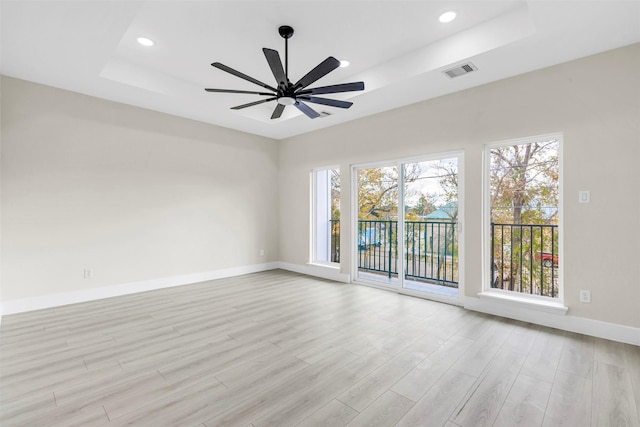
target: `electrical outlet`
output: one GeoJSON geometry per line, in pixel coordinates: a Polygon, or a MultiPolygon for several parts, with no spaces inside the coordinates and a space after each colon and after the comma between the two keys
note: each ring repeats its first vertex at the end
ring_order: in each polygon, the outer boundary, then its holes
{"type": "Polygon", "coordinates": [[[591,301],[591,294],[589,290],[580,290],[580,302],[583,303],[590,303],[591,301]]]}
{"type": "Polygon", "coordinates": [[[84,272],[84,277],[85,279],[89,279],[93,277],[93,270],[91,269],[84,269],[83,274],[84,272]]]}
{"type": "Polygon", "coordinates": [[[264,249],[260,249],[259,254],[260,256],[264,256],[265,255],[265,251],[264,249]]]}

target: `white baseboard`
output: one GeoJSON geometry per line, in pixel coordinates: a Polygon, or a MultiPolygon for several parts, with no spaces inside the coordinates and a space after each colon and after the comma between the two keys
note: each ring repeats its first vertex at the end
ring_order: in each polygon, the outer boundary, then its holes
{"type": "Polygon", "coordinates": [[[640,328],[638,328],[563,314],[555,314],[517,305],[503,303],[486,299],[470,297],[464,297],[464,308],[485,313],[559,329],[596,337],[640,346],[640,328]]]}
{"type": "Polygon", "coordinates": [[[341,273],[339,269],[334,267],[311,264],[302,265],[284,262],[278,262],[278,268],[299,273],[322,278],[350,284],[350,275],[341,273]]]}
{"type": "Polygon", "coordinates": [[[190,284],[270,270],[278,268],[278,262],[268,263],[237,267],[198,273],[128,283],[116,285],[43,296],[5,301],[0,306],[0,315],[6,315],[43,309],[125,295],[159,289],[190,284]]]}

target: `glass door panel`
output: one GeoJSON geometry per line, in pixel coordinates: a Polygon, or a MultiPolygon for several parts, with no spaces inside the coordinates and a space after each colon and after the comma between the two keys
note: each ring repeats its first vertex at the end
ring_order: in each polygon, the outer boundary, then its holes
{"type": "Polygon", "coordinates": [[[459,270],[458,253],[458,163],[457,158],[442,159],[403,164],[404,224],[404,276],[403,287],[409,290],[430,293],[450,297],[458,297],[459,270]]]}
{"type": "Polygon", "coordinates": [[[398,273],[399,265],[398,242],[403,241],[398,236],[398,168],[394,166],[357,169],[357,278],[397,286],[399,282],[398,273]]]}

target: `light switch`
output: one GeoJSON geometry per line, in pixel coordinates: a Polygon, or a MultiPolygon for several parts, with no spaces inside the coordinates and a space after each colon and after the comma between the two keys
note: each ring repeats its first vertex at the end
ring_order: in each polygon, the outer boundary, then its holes
{"type": "Polygon", "coordinates": [[[579,191],[579,203],[590,203],[590,191],[586,190],[583,190],[579,191]]]}

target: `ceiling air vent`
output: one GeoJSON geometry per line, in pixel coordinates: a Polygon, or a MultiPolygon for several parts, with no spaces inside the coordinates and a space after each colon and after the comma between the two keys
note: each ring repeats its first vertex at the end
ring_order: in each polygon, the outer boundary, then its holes
{"type": "Polygon", "coordinates": [[[324,111],[320,111],[319,114],[320,114],[320,118],[328,117],[328,116],[332,115],[331,113],[324,111]]]}
{"type": "Polygon", "coordinates": [[[469,62],[444,71],[444,72],[448,77],[453,78],[475,71],[477,71],[477,67],[469,62]]]}

